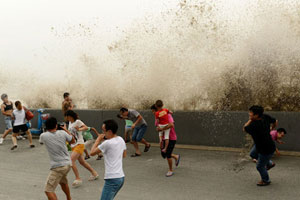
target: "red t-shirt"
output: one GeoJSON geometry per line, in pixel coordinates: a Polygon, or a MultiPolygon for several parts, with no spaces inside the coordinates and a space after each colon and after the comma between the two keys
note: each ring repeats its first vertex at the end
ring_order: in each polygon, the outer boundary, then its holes
{"type": "Polygon", "coordinates": [[[158,119],[158,123],[161,125],[164,125],[169,124],[169,117],[168,119],[169,110],[167,109],[163,109],[161,110],[156,112],[155,115],[156,119],[158,119]]]}

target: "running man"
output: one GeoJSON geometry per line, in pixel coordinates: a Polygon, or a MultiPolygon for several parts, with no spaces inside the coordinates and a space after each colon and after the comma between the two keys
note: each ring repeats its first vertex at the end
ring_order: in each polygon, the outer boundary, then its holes
{"type": "Polygon", "coordinates": [[[131,127],[133,129],[132,142],[135,149],[135,154],[131,155],[131,157],[136,157],[141,156],[141,153],[139,149],[138,142],[140,142],[144,144],[145,146],[144,152],[148,152],[151,146],[143,137],[147,130],[147,124],[143,117],[142,117],[140,113],[135,110],[131,109],[128,109],[123,107],[123,108],[120,109],[120,114],[123,119],[127,119],[132,121],[133,123],[131,127]]]}
{"type": "Polygon", "coordinates": [[[0,144],[2,144],[7,135],[11,132],[12,132],[13,128],[12,122],[13,112],[13,102],[12,102],[8,100],[8,96],[7,94],[3,94],[2,93],[1,98],[3,102],[1,106],[1,112],[4,116],[5,126],[6,124],[6,129],[1,138],[0,139],[0,144]]]}
{"type": "Polygon", "coordinates": [[[102,192],[101,200],[110,200],[114,199],[117,194],[123,186],[125,177],[123,169],[123,160],[126,156],[126,145],[124,141],[121,137],[117,135],[118,125],[114,120],[107,120],[103,122],[102,129],[104,134],[99,135],[95,143],[92,148],[91,155],[93,156],[97,155],[102,152],[104,156],[105,168],[105,183],[102,192]],[[104,141],[101,145],[99,144],[104,141]]]}
{"type": "Polygon", "coordinates": [[[67,200],[71,200],[70,190],[68,183],[67,176],[71,168],[71,160],[66,145],[66,141],[72,144],[75,143],[75,140],[71,133],[66,130],[65,131],[61,130],[57,130],[57,119],[52,117],[47,120],[45,124],[46,126],[47,132],[41,134],[40,139],[40,143],[45,145],[47,149],[49,155],[50,161],[51,166],[49,175],[47,179],[45,189],[45,193],[49,200],[57,200],[57,195],[56,197],[55,190],[59,183],[62,189],[66,196],[67,200]]]}
{"type": "Polygon", "coordinates": [[[271,183],[267,169],[270,169],[271,166],[274,167],[273,163],[270,160],[274,153],[276,149],[275,144],[270,134],[270,126],[273,130],[279,121],[269,116],[264,114],[264,108],[260,106],[252,106],[249,110],[249,120],[244,126],[243,130],[251,135],[254,141],[258,155],[258,158],[256,167],[261,177],[261,181],[257,183],[257,186],[266,186],[271,183]]]}
{"type": "MultiPolygon", "coordinates": [[[[180,160],[180,155],[173,154],[173,151],[175,147],[177,139],[177,136],[175,131],[174,120],[171,114],[169,112],[168,116],[168,120],[169,122],[167,126],[163,127],[159,127],[159,126],[156,120],[155,123],[156,128],[157,126],[157,131],[163,131],[167,129],[170,129],[169,140],[169,144],[166,150],[166,152],[161,151],[161,154],[164,159],[168,158],[167,159],[169,169],[166,175],[166,177],[170,177],[174,175],[173,168],[173,160],[174,158],[176,167],[178,167],[180,160]]],[[[162,150],[166,144],[165,141],[166,140],[163,136],[162,139],[160,136],[160,146],[162,150]]],[[[157,111],[157,107],[155,103],[154,105],[151,106],[151,110],[155,116],[157,111]]]]}

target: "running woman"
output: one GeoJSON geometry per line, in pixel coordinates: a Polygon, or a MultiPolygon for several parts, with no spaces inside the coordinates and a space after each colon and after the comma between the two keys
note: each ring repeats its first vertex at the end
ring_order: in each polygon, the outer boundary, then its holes
{"type": "MultiPolygon", "coordinates": [[[[82,181],[79,175],[79,173],[78,169],[76,165],[76,161],[78,160],[80,164],[88,170],[91,174],[89,181],[93,181],[99,178],[99,176],[97,172],[86,162],[83,156],[84,150],[85,149],[83,135],[83,131],[89,130],[88,129],[88,127],[80,120],[79,120],[78,116],[74,111],[70,110],[68,110],[65,114],[65,116],[69,123],[69,127],[68,128],[69,132],[73,135],[76,141],[76,143],[71,145],[72,149],[71,159],[72,163],[72,168],[76,178],[72,185],[74,187],[78,187],[82,185],[82,181]]],[[[67,129],[65,125],[63,130],[67,131],[67,129]]]]}
{"type": "Polygon", "coordinates": [[[1,111],[4,116],[5,126],[6,124],[6,129],[1,138],[0,139],[0,144],[2,144],[7,135],[11,132],[12,132],[13,128],[12,122],[13,112],[13,102],[12,102],[8,100],[8,96],[7,94],[3,94],[2,93],[1,98],[3,102],[1,106],[1,111]]]}
{"type": "Polygon", "coordinates": [[[13,112],[13,117],[14,121],[12,139],[13,145],[14,146],[10,149],[13,150],[17,148],[17,136],[20,132],[21,131],[26,133],[30,144],[30,148],[34,148],[35,146],[32,142],[32,136],[30,132],[26,123],[26,111],[24,110],[28,110],[24,107],[23,107],[20,101],[16,101],[15,104],[16,108],[13,112]]]}

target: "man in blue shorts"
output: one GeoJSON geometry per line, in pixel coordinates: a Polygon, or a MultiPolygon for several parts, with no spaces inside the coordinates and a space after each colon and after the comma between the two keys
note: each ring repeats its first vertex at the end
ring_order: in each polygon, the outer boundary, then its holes
{"type": "Polygon", "coordinates": [[[143,137],[147,130],[147,124],[143,117],[142,117],[140,113],[135,110],[126,108],[124,108],[124,107],[120,109],[120,114],[123,119],[127,119],[132,121],[133,123],[131,127],[133,131],[132,140],[136,153],[130,156],[133,157],[141,156],[141,153],[139,149],[138,142],[140,142],[144,144],[145,146],[144,152],[148,152],[151,146],[143,137]]]}

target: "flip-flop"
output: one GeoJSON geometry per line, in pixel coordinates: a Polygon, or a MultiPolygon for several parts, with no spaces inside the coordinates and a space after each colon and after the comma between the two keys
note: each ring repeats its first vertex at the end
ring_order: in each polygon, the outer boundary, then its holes
{"type": "Polygon", "coordinates": [[[138,157],[142,155],[140,154],[134,153],[136,154],[131,155],[131,157],[138,157]]]}
{"type": "Polygon", "coordinates": [[[176,167],[178,167],[178,164],[179,166],[181,156],[179,155],[178,154],[178,158],[176,162],[176,167]]]}
{"type": "Polygon", "coordinates": [[[11,150],[13,150],[17,148],[17,145],[16,145],[12,147],[11,150]]]}
{"type": "Polygon", "coordinates": [[[151,146],[151,144],[148,145],[150,146],[145,146],[144,152],[148,152],[151,146]]]}

